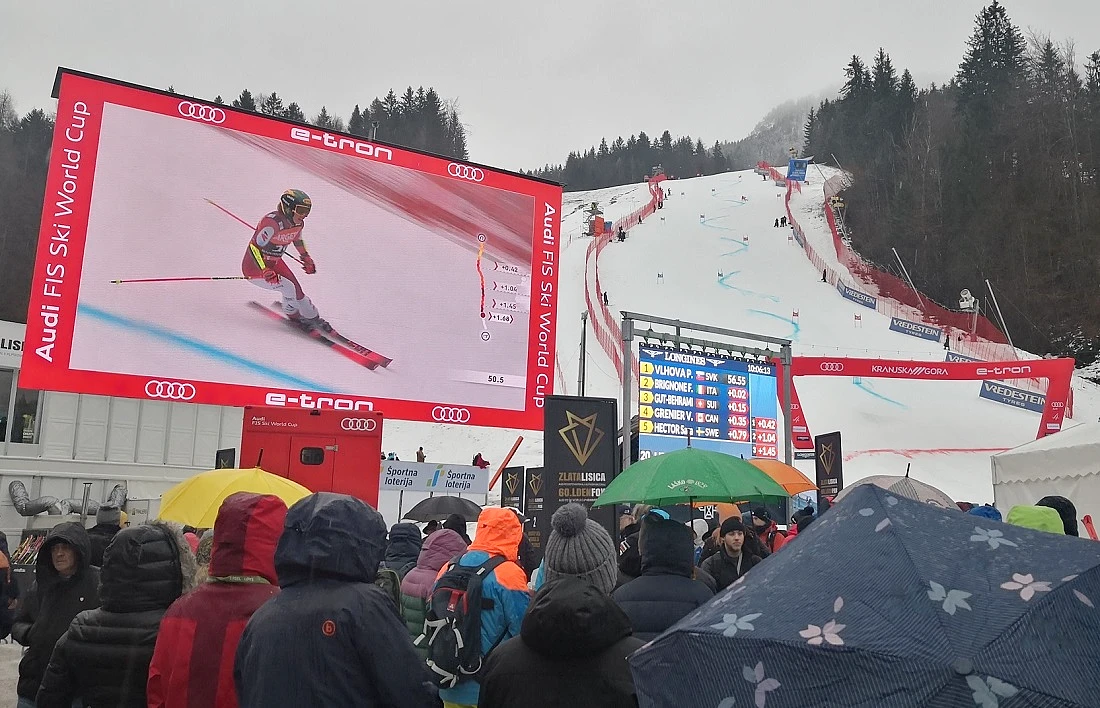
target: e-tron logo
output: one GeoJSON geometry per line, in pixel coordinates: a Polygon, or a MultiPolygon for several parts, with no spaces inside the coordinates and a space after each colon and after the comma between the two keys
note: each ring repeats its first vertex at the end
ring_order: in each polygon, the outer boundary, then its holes
{"type": "Polygon", "coordinates": [[[439,406],[432,408],[432,417],[436,422],[459,423],[468,423],[471,418],[471,414],[469,410],[465,408],[448,407],[439,406]]]}
{"type": "Polygon", "coordinates": [[[377,421],[373,419],[355,418],[345,418],[341,420],[341,428],[346,431],[363,431],[367,432],[374,431],[377,427],[377,421]]]}
{"type": "Polygon", "coordinates": [[[826,372],[840,372],[844,371],[845,365],[841,362],[823,362],[820,366],[821,371],[826,372]]]}
{"type": "Polygon", "coordinates": [[[216,124],[220,124],[224,122],[226,118],[226,114],[224,110],[220,108],[195,103],[188,101],[181,101],[178,106],[178,111],[181,116],[204,122],[216,124]]]}
{"type": "Polygon", "coordinates": [[[151,380],[145,384],[145,392],[149,397],[169,400],[188,401],[194,398],[196,391],[194,384],[179,382],[151,380]]]}
{"type": "Polygon", "coordinates": [[[448,174],[454,177],[476,182],[482,182],[485,176],[484,171],[479,168],[455,163],[450,163],[447,168],[448,174]]]}

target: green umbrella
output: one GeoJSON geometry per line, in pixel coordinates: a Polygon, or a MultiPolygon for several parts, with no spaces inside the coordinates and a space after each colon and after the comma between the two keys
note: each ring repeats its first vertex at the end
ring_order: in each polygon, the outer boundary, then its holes
{"type": "Polygon", "coordinates": [[[702,501],[776,503],[788,499],[790,495],[768,475],[747,461],[725,454],[693,448],[686,448],[635,463],[617,476],[600,495],[594,506],[606,506],[617,504],[645,503],[659,506],[702,501]]]}

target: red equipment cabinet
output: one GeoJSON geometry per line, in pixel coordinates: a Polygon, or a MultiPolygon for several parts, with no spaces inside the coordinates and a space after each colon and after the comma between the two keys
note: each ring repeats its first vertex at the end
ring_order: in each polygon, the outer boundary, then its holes
{"type": "Polygon", "coordinates": [[[376,507],[378,502],[383,419],[382,413],[367,411],[345,411],[326,409],[291,409],[247,406],[244,410],[240,463],[242,467],[255,465],[258,459],[263,470],[294,480],[314,492],[328,491],[352,495],[376,507]]]}

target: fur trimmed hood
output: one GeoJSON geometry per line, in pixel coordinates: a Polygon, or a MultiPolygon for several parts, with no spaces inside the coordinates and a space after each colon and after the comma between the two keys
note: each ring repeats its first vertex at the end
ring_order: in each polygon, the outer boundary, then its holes
{"type": "Polygon", "coordinates": [[[100,576],[100,595],[103,609],[113,612],[138,612],[166,608],[182,595],[194,588],[197,566],[194,555],[184,537],[181,525],[172,522],[154,521],[146,524],[121,530],[106,548],[100,576]]]}

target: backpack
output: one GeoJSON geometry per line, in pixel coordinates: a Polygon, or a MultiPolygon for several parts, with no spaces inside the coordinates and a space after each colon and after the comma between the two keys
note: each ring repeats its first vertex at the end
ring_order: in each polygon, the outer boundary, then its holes
{"type": "Polygon", "coordinates": [[[477,680],[485,658],[503,639],[507,631],[502,632],[485,656],[481,656],[481,611],[493,609],[494,601],[482,598],[482,580],[506,559],[501,556],[494,556],[478,566],[463,566],[459,564],[460,556],[451,561],[439,578],[427,600],[423,633],[413,642],[418,646],[427,645],[427,665],[433,674],[436,685],[442,688],[454,688],[461,680],[470,679],[477,680]]]}
{"type": "Polygon", "coordinates": [[[393,605],[398,617],[403,619],[403,608],[401,598],[401,579],[397,572],[391,569],[384,567],[380,567],[377,572],[374,584],[382,589],[393,605]]]}

